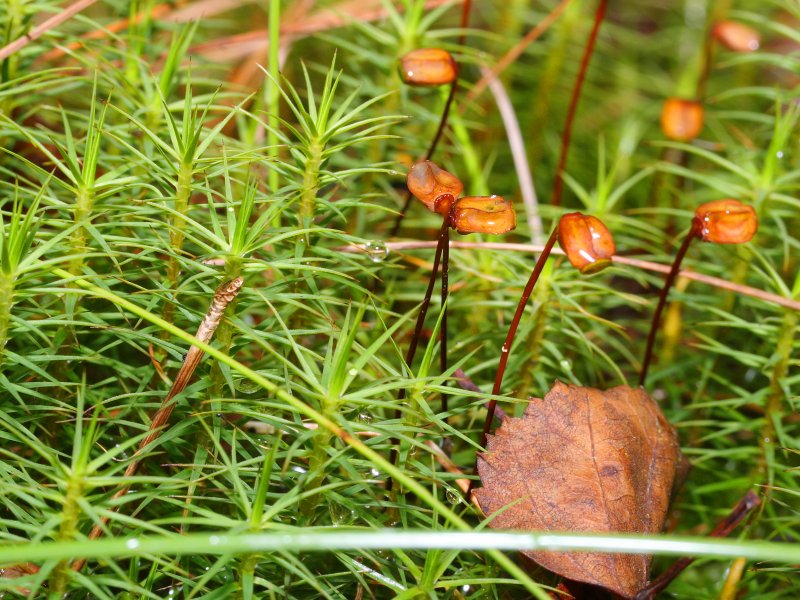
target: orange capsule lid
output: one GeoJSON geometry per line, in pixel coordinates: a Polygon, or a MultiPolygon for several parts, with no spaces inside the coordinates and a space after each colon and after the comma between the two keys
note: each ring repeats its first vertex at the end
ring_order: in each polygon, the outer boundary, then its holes
{"type": "Polygon", "coordinates": [[[590,274],[601,270],[609,265],[616,250],[613,237],[608,229],[600,219],[590,215],[585,215],[579,212],[564,214],[559,221],[558,230],[558,243],[565,252],[570,263],[583,274],[590,274]]]}
{"type": "Polygon", "coordinates": [[[452,227],[462,234],[477,233],[496,234],[502,234],[512,230],[516,227],[516,217],[512,203],[499,196],[468,196],[457,200],[451,209],[450,215],[452,227]]]}
{"type": "Polygon", "coordinates": [[[723,199],[702,204],[695,210],[695,216],[700,225],[700,236],[703,241],[724,244],[734,244],[748,242],[755,234],[758,228],[758,218],[753,207],[734,199],[723,199]]]}

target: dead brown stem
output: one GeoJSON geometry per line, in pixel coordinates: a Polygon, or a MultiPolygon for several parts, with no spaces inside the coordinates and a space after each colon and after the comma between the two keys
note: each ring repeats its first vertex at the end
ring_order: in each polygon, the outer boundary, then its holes
{"type": "MultiPolygon", "coordinates": [[[[122,479],[127,480],[135,474],[141,461],[140,456],[149,445],[161,435],[174,408],[173,399],[185,389],[204,354],[197,346],[191,346],[175,379],[167,395],[151,420],[146,437],[140,442],[132,460],[126,469],[122,479]]],[[[209,342],[222,319],[226,308],[239,292],[243,284],[241,276],[222,284],[215,291],[209,310],[199,326],[195,337],[205,343],[209,342]]],[[[103,529],[110,519],[110,515],[106,515],[92,528],[88,539],[97,539],[103,535],[103,529]]],[[[130,485],[125,485],[112,496],[112,502],[126,494],[130,485]]],[[[79,571],[87,561],[84,557],[75,561],[72,566],[73,570],[79,571]]],[[[110,510],[115,511],[116,507],[112,506],[110,510]]]]}
{"type": "Polygon", "coordinates": [[[19,38],[0,49],[0,61],[4,60],[51,30],[57,27],[78,13],[94,4],[98,0],[77,0],[76,2],[58,12],[19,38]]]}
{"type": "Polygon", "coordinates": [[[523,53],[527,47],[541,36],[558,18],[566,8],[570,0],[563,0],[532,29],[513,47],[497,61],[490,71],[484,74],[478,82],[466,96],[466,100],[459,109],[460,114],[464,112],[470,103],[483,93],[491,80],[497,77],[523,53]]]}
{"type": "MultiPolygon", "coordinates": [[[[762,300],[769,303],[800,311],[800,301],[770,293],[753,287],[734,283],[723,279],[699,273],[689,270],[681,270],[678,276],[705,284],[762,300]]],[[[449,244],[451,249],[480,249],[537,253],[542,251],[543,245],[515,243],[487,242],[469,242],[453,241],[449,244]]],[[[669,273],[671,267],[662,264],[623,256],[616,255],[611,259],[614,263],[665,274],[669,273]]],[[[406,241],[404,242],[386,242],[386,246],[389,251],[401,251],[430,248],[435,246],[435,242],[419,241],[406,241]]],[[[364,252],[364,249],[358,246],[337,247],[342,252],[364,252]]],[[[555,247],[551,253],[564,255],[563,251],[555,247]]]]}

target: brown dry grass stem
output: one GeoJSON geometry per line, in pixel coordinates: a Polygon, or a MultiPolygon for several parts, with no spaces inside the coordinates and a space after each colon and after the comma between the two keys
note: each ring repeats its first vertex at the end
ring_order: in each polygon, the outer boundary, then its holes
{"type": "MultiPolygon", "coordinates": [[[[120,19],[83,35],[81,40],[62,47],[54,48],[41,56],[41,60],[48,61],[60,58],[70,51],[78,50],[85,41],[103,39],[120,32],[148,17],[171,23],[184,23],[229,11],[255,0],[202,0],[180,8],[168,3],[159,4],[148,10],[141,11],[132,18],[120,19]]],[[[385,6],[378,0],[349,0],[315,12],[307,17],[282,23],[281,37],[303,37],[316,33],[345,26],[353,21],[370,22],[385,18],[387,14],[385,6]]],[[[193,46],[190,53],[205,55],[209,58],[220,61],[226,60],[234,61],[267,51],[269,42],[268,30],[258,29],[220,38],[193,46]]],[[[61,18],[55,23],[48,23],[48,29],[52,29],[73,15],[64,15],[67,9],[56,15],[61,18]]],[[[427,0],[425,8],[435,8],[451,0],[427,0]]],[[[15,52],[31,41],[25,37],[21,46],[10,51],[15,52]]],[[[89,5],[98,0],[81,0],[89,5]]],[[[46,32],[42,31],[37,37],[46,32]]]]}
{"type": "MultiPolygon", "coordinates": [[[[342,3],[316,12],[301,20],[282,24],[281,37],[301,37],[346,26],[354,21],[365,22],[372,22],[386,17],[387,12],[381,1],[371,0],[356,0],[342,3]]],[[[236,60],[267,49],[269,42],[268,29],[259,29],[240,34],[228,36],[193,46],[190,53],[203,55],[216,60],[236,60]]],[[[425,8],[434,8],[448,2],[448,0],[427,0],[425,8]]]]}
{"type": "Polygon", "coordinates": [[[540,37],[559,18],[571,0],[562,0],[559,4],[532,29],[513,47],[494,64],[481,78],[467,95],[465,100],[458,112],[463,113],[472,101],[482,94],[489,85],[490,81],[496,78],[522,54],[528,46],[540,37]]]}
{"type": "MultiPolygon", "coordinates": [[[[760,289],[749,286],[734,283],[727,280],[699,273],[689,270],[680,270],[677,276],[706,284],[711,286],[758,299],[769,303],[795,310],[800,312],[800,301],[770,293],[760,289]]],[[[516,243],[486,242],[470,242],[450,241],[450,249],[478,249],[539,253],[544,249],[542,245],[516,243]]],[[[616,255],[612,258],[612,263],[665,274],[670,273],[670,266],[624,256],[616,255]]],[[[402,242],[386,242],[386,247],[389,251],[402,252],[408,250],[430,248],[436,246],[436,242],[416,241],[406,241],[402,242]]],[[[338,251],[351,252],[364,252],[365,250],[357,245],[347,247],[339,247],[338,251]]],[[[563,251],[555,247],[551,253],[564,255],[563,251]]]]}
{"type": "Polygon", "coordinates": [[[97,2],[97,0],[77,0],[76,2],[58,12],[11,43],[0,49],[0,61],[4,60],[51,30],[57,27],[79,13],[97,2]]]}
{"type": "MultiPolygon", "coordinates": [[[[147,435],[140,442],[132,460],[126,469],[122,479],[127,480],[135,474],[141,461],[140,457],[146,448],[162,434],[174,408],[173,399],[186,388],[205,353],[196,346],[191,346],[169,391],[151,420],[147,435]]],[[[202,343],[208,343],[222,320],[225,310],[238,294],[243,284],[243,279],[238,277],[220,285],[216,290],[210,306],[195,335],[202,343]]],[[[89,539],[96,539],[102,536],[104,529],[111,517],[106,513],[89,533],[89,539]]],[[[114,494],[112,500],[116,500],[125,495],[129,488],[129,484],[124,486],[114,494]]],[[[85,563],[85,559],[79,559],[72,564],[73,570],[79,571],[85,563]]],[[[118,504],[109,510],[114,511],[118,504]]]]}

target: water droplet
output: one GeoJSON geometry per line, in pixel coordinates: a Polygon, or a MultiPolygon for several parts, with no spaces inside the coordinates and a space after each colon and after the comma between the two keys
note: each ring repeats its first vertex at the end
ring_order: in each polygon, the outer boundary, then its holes
{"type": "Polygon", "coordinates": [[[208,541],[209,545],[213,546],[217,546],[225,542],[226,538],[222,536],[213,535],[209,536],[208,541]]]}
{"type": "Polygon", "coordinates": [[[454,505],[461,503],[461,497],[452,490],[448,488],[445,493],[447,502],[454,505]]]}
{"type": "Polygon", "coordinates": [[[329,510],[331,516],[332,524],[335,527],[343,526],[352,523],[355,518],[356,511],[350,510],[345,507],[335,503],[330,503],[329,510]]]}
{"type": "Polygon", "coordinates": [[[350,368],[352,369],[349,369],[348,374],[353,377],[355,377],[357,374],[358,376],[358,370],[354,368],[350,368]]]}
{"type": "Polygon", "coordinates": [[[132,539],[127,540],[125,545],[127,549],[134,550],[140,547],[140,542],[139,540],[135,538],[130,538],[132,539]]]}
{"type": "Polygon", "coordinates": [[[389,251],[384,242],[378,240],[365,242],[364,249],[371,261],[375,263],[379,263],[386,259],[389,255],[389,251]]]}
{"type": "Polygon", "coordinates": [[[370,469],[370,473],[374,478],[380,477],[381,473],[379,470],[373,467],[373,468],[370,469]]]}
{"type": "Polygon", "coordinates": [[[234,213],[234,207],[228,207],[228,209],[227,209],[229,213],[234,213]]]}
{"type": "Polygon", "coordinates": [[[181,586],[173,586],[175,587],[170,587],[167,592],[167,597],[169,598],[173,598],[178,596],[180,592],[181,588],[181,586]]]}
{"type": "Polygon", "coordinates": [[[572,361],[568,359],[563,359],[558,362],[560,366],[563,371],[571,371],[572,369],[572,361]]]}
{"type": "Polygon", "coordinates": [[[466,584],[461,587],[461,590],[464,595],[469,594],[472,589],[472,587],[468,584],[466,584]]]}
{"type": "Polygon", "coordinates": [[[782,159],[784,155],[784,152],[779,150],[779,151],[776,152],[776,156],[778,159],[782,159]]]}
{"type": "Polygon", "coordinates": [[[373,421],[373,417],[371,413],[367,411],[363,411],[358,414],[358,421],[362,423],[367,424],[371,423],[373,421]]]}
{"type": "Polygon", "coordinates": [[[236,385],[236,389],[240,392],[246,394],[250,394],[255,393],[261,389],[261,386],[257,383],[247,379],[239,381],[236,385]]]}
{"type": "Polygon", "coordinates": [[[304,474],[308,471],[304,468],[299,466],[294,466],[290,468],[293,471],[300,474],[304,474]]]}
{"type": "MultiPolygon", "coordinates": [[[[126,461],[128,457],[128,453],[124,450],[117,450],[117,451],[114,458],[112,459],[118,462],[124,462],[126,461]]],[[[114,448],[118,449],[120,448],[120,444],[116,444],[114,448]]]]}

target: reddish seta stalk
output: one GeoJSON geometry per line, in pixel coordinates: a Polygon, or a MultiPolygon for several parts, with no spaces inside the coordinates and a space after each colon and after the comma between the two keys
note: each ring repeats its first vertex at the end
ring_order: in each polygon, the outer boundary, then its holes
{"type": "MultiPolygon", "coordinates": [[[[442,265],[441,288],[441,304],[443,313],[441,318],[440,335],[440,373],[444,374],[447,370],[448,366],[447,321],[447,306],[449,291],[449,228],[446,227],[442,244],[442,265]]],[[[441,412],[445,413],[443,420],[446,425],[448,421],[446,414],[449,409],[448,396],[444,391],[441,395],[441,412]]],[[[444,222],[450,222],[447,217],[444,222]]]]}
{"type": "MultiPolygon", "coordinates": [[[[449,220],[444,219],[441,227],[435,252],[432,271],[418,315],[413,335],[406,354],[405,363],[410,369],[416,353],[435,284],[445,244],[445,240],[449,240],[449,220]]],[[[398,440],[394,438],[390,441],[391,449],[389,461],[396,465],[399,455],[398,440]]],[[[401,388],[398,393],[398,404],[406,398],[406,388],[401,388]]],[[[393,479],[388,477],[386,487],[387,492],[393,489],[393,479]]],[[[395,411],[395,419],[400,419],[402,412],[398,407],[395,411]]]]}
{"type": "Polygon", "coordinates": [[[582,57],[578,75],[573,88],[561,142],[561,148],[559,160],[554,179],[554,184],[551,202],[552,206],[560,206],[563,192],[563,174],[566,167],[573,123],[580,97],[585,77],[595,44],[607,7],[607,0],[599,0],[595,14],[593,26],[582,57]]]}
{"type": "MultiPolygon", "coordinates": [[[[616,250],[613,238],[605,225],[595,217],[576,212],[566,214],[561,217],[544,247],[533,269],[519,301],[507,335],[501,349],[501,354],[492,392],[493,397],[500,394],[502,383],[513,341],[526,305],[530,297],[547,260],[556,242],[561,246],[571,264],[583,274],[596,273],[609,265],[616,250]]],[[[481,436],[480,446],[485,447],[498,402],[494,397],[488,404],[486,418],[481,436]]],[[[475,484],[474,478],[467,491],[468,498],[475,484]]]]}
{"type": "MultiPolygon", "coordinates": [[[[458,89],[458,77],[456,76],[451,83],[449,93],[435,134],[427,150],[423,160],[430,160],[434,154],[446,126],[454,99],[458,89]]],[[[470,0],[464,0],[462,7],[460,26],[462,30],[458,39],[458,45],[463,46],[466,39],[466,28],[468,27],[472,1],[470,0]]],[[[413,197],[412,192],[407,192],[401,211],[398,214],[389,235],[396,238],[402,224],[403,219],[409,208],[413,197]]]]}
{"type": "Polygon", "coordinates": [[[660,323],[662,313],[665,306],[668,293],[674,282],[680,270],[680,266],[687,252],[692,240],[699,236],[702,229],[702,222],[695,216],[692,221],[692,225],[677,254],[663,286],[660,292],[657,306],[654,312],[649,333],[641,371],[639,381],[639,386],[644,386],[652,356],[655,341],[660,323]]]}
{"type": "MultiPolygon", "coordinates": [[[[558,231],[558,225],[553,231],[537,261],[520,298],[508,332],[502,347],[500,359],[492,391],[493,396],[499,395],[512,344],[526,305],[557,239],[558,231]]],[[[493,398],[487,408],[487,414],[480,440],[480,446],[485,447],[488,435],[493,419],[497,403],[497,399],[493,398]]]]}

